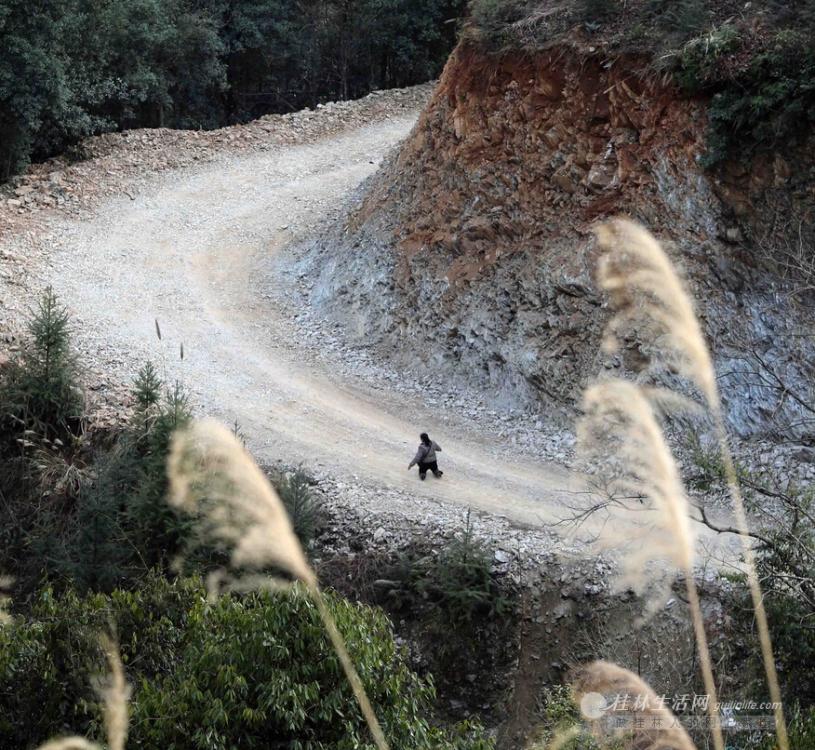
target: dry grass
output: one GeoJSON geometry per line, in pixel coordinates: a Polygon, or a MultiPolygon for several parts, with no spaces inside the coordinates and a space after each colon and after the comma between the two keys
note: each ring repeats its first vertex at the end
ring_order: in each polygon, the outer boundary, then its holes
{"type": "Polygon", "coordinates": [[[591,386],[586,392],[583,401],[584,416],[578,424],[578,439],[582,452],[595,459],[612,453],[611,471],[614,489],[649,501],[649,506],[656,511],[649,525],[640,527],[642,532],[632,545],[635,549],[623,558],[624,573],[621,582],[624,588],[630,587],[643,594],[655,583],[648,563],[657,560],[667,561],[683,572],[692,568],[695,542],[688,511],[688,504],[676,466],[650,404],[637,385],[617,378],[591,386]]]}
{"type": "MultiPolygon", "coordinates": [[[[695,537],[690,517],[690,507],[674,460],[650,403],[641,388],[627,381],[614,379],[589,387],[584,397],[583,407],[585,415],[578,426],[578,435],[581,446],[588,452],[603,453],[611,448],[616,454],[614,482],[625,491],[649,501],[655,513],[653,523],[646,527],[639,527],[642,533],[632,539],[629,532],[630,549],[623,557],[623,585],[641,592],[648,590],[654,580],[654,560],[664,560],[682,571],[690,604],[695,636],[698,643],[703,680],[710,699],[708,708],[716,750],[723,750],[724,745],[718,713],[718,697],[699,599],[694,577],[695,537]]],[[[670,581],[661,581],[666,588],[670,581]]]]}
{"type": "MultiPolygon", "coordinates": [[[[130,688],[126,680],[118,647],[110,638],[103,636],[100,641],[105,652],[110,671],[108,677],[100,683],[99,694],[103,701],[103,711],[107,742],[107,750],[124,750],[128,733],[130,688]]],[[[102,750],[101,746],[80,737],[65,737],[51,740],[40,746],[37,750],[102,750]]]]}
{"type": "Polygon", "coordinates": [[[108,661],[110,672],[108,679],[105,684],[101,685],[99,691],[104,703],[104,720],[109,750],[124,750],[128,734],[129,720],[129,702],[131,694],[130,687],[126,681],[123,667],[118,647],[111,639],[103,638],[102,643],[108,661]]]}
{"type": "Polygon", "coordinates": [[[694,744],[676,717],[666,708],[653,690],[637,675],[610,662],[596,661],[580,669],[572,681],[572,687],[578,704],[586,694],[593,693],[610,696],[627,696],[631,704],[636,705],[638,716],[644,718],[641,727],[611,731],[599,721],[589,721],[592,732],[601,745],[605,746],[609,739],[624,739],[625,747],[631,750],[695,750],[694,744]]]}
{"type": "Polygon", "coordinates": [[[194,423],[174,436],[168,463],[171,503],[196,516],[205,533],[232,546],[231,564],[236,569],[249,569],[255,572],[248,577],[233,578],[227,571],[222,571],[219,580],[229,579],[242,588],[268,585],[269,579],[262,571],[270,566],[277,567],[304,583],[315,603],[335,651],[379,750],[387,750],[388,744],[340,633],[328,609],[315,575],[303,553],[280,498],[240,442],[230,430],[210,419],[194,423]]]}
{"type": "Polygon", "coordinates": [[[677,372],[687,378],[699,388],[712,414],[747,569],[748,583],[755,612],[762,656],[771,698],[775,706],[776,731],[780,750],[788,750],[789,744],[782,706],[780,689],[762,594],[756,571],[754,552],[736,471],[728,444],[726,427],[711,357],[694,310],[692,299],[663,249],[648,231],[630,220],[619,218],[600,225],[596,230],[599,243],[604,253],[600,261],[598,277],[600,285],[608,292],[615,313],[609,324],[604,344],[610,351],[618,348],[621,335],[633,329],[648,341],[654,352],[654,362],[677,372]]]}
{"type": "Polygon", "coordinates": [[[70,458],[66,458],[63,454],[50,445],[38,448],[33,457],[32,464],[39,474],[40,495],[56,495],[71,499],[77,499],[83,487],[90,475],[89,471],[80,463],[70,458]]]}
{"type": "Polygon", "coordinates": [[[617,350],[620,334],[633,327],[645,332],[655,349],[656,359],[673,368],[696,383],[709,403],[718,402],[718,394],[715,376],[710,357],[691,299],[670,260],[654,237],[640,225],[625,219],[615,219],[597,227],[596,232],[599,243],[604,252],[599,264],[598,279],[600,286],[609,293],[615,313],[608,325],[603,345],[610,350],[617,350]]]}

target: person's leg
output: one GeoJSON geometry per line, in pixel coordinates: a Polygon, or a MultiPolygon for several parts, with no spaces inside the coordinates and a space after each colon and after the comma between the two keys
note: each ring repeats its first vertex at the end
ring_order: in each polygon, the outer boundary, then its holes
{"type": "Polygon", "coordinates": [[[428,469],[427,465],[420,462],[418,466],[419,470],[419,476],[421,480],[425,480],[426,478],[427,469],[428,469]]]}
{"type": "Polygon", "coordinates": [[[442,476],[443,472],[439,470],[438,465],[436,460],[428,464],[428,466],[433,473],[436,478],[440,478],[442,476]]]}

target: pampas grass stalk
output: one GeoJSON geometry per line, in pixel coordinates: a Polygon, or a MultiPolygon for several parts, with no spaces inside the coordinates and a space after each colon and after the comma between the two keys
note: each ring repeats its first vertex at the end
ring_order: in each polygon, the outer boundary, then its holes
{"type": "Polygon", "coordinates": [[[724,746],[718,710],[718,697],[700,603],[694,577],[695,539],[691,525],[688,501],[673,457],[666,443],[650,403],[638,386],[627,381],[614,379],[591,386],[585,393],[583,404],[584,416],[578,426],[579,441],[584,450],[600,452],[611,446],[617,451],[617,482],[636,495],[648,498],[657,514],[654,526],[647,529],[638,553],[624,556],[625,582],[641,591],[649,582],[645,563],[652,559],[666,559],[683,572],[700,660],[703,681],[709,698],[708,709],[715,750],[723,750],[724,746]]]}
{"type": "MultiPolygon", "coordinates": [[[[104,635],[100,640],[109,666],[109,675],[98,690],[103,702],[103,714],[108,750],[124,750],[128,734],[130,687],[126,680],[118,647],[113,640],[104,635]]],[[[75,736],[50,740],[36,750],[103,750],[99,745],[81,737],[75,736]]]]}
{"type": "Polygon", "coordinates": [[[104,720],[109,750],[124,750],[128,734],[129,720],[129,701],[131,693],[130,688],[126,681],[118,646],[110,639],[106,637],[101,640],[105,651],[109,666],[110,673],[107,682],[101,687],[100,692],[104,702],[104,720]]]}
{"type": "Polygon", "coordinates": [[[613,663],[605,661],[596,661],[581,668],[576,674],[572,682],[572,686],[578,704],[582,696],[591,693],[624,695],[633,699],[643,711],[636,711],[652,720],[642,722],[642,726],[634,729],[629,747],[633,750],[696,750],[693,742],[677,718],[663,703],[645,681],[633,673],[613,663]]]}
{"type": "Polygon", "coordinates": [[[661,246],[647,230],[630,220],[618,218],[598,226],[596,232],[600,246],[605,252],[599,267],[599,283],[610,294],[616,313],[609,326],[606,342],[608,348],[615,348],[617,331],[633,322],[647,320],[654,324],[661,357],[699,387],[712,413],[720,452],[747,569],[748,584],[754,609],[763,662],[775,715],[777,736],[780,750],[789,750],[789,742],[767,618],[755,563],[755,557],[736,470],[729,446],[721,402],[712,361],[689,294],[661,246]]]}
{"type": "Polygon", "coordinates": [[[39,746],[37,750],[102,750],[98,745],[80,737],[70,737],[51,740],[39,746]]]}
{"type": "MultiPolygon", "coordinates": [[[[378,749],[388,750],[388,744],[341,634],[328,608],[314,572],[309,566],[281,500],[246,450],[230,430],[211,420],[202,420],[174,434],[169,457],[170,502],[175,506],[199,517],[206,533],[232,546],[231,565],[236,568],[260,570],[274,566],[286,572],[305,586],[315,605],[378,749]]],[[[250,576],[250,586],[267,585],[269,579],[250,576]]],[[[237,588],[246,586],[238,578],[234,583],[237,588]]],[[[223,571],[218,580],[228,580],[229,576],[223,571]]]]}
{"type": "Polygon", "coordinates": [[[776,729],[780,750],[789,750],[789,740],[782,702],[782,698],[766,612],[755,560],[755,555],[751,539],[736,469],[728,443],[726,428],[720,406],[718,403],[713,411],[719,445],[719,449],[726,480],[733,503],[737,529],[741,540],[747,573],[748,584],[754,609],[762,656],[774,710],[776,729]]]}

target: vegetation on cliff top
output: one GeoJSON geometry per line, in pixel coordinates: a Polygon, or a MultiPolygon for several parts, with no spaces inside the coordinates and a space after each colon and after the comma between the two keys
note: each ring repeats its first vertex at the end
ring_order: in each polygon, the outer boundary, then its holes
{"type": "Polygon", "coordinates": [[[710,96],[708,152],[705,161],[708,166],[733,156],[748,157],[759,150],[785,146],[806,135],[815,120],[815,0],[788,3],[776,0],[748,3],[725,0],[579,0],[564,3],[536,0],[473,0],[472,19],[466,35],[498,52],[514,49],[537,50],[569,39],[583,42],[588,52],[611,58],[626,56],[642,61],[641,75],[662,75],[673,79],[686,94],[710,96]]]}

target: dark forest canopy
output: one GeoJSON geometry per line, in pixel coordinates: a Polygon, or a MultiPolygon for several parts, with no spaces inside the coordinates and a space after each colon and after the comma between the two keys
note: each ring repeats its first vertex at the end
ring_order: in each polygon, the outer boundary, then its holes
{"type": "Polygon", "coordinates": [[[106,131],[137,127],[211,128],[247,120],[267,113],[297,110],[323,101],[358,97],[374,89],[415,84],[436,77],[456,39],[456,20],[463,12],[466,0],[0,0],[0,180],[24,167],[29,160],[56,154],[85,136],[106,131]]]}

